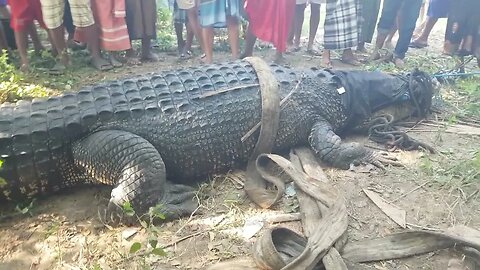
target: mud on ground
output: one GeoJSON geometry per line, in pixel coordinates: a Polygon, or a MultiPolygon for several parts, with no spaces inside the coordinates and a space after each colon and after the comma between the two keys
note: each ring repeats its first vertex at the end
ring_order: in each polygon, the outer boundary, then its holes
{"type": "MultiPolygon", "coordinates": [[[[218,261],[249,256],[256,237],[270,226],[286,226],[301,232],[300,222],[296,221],[279,224],[267,221],[259,232],[259,220],[298,212],[298,206],[291,189],[278,206],[271,210],[260,210],[246,196],[242,188],[243,172],[234,172],[214,177],[200,186],[198,196],[200,207],[194,216],[155,226],[146,225],[142,226],[111,228],[101,223],[97,214],[109,199],[109,187],[88,187],[36,201],[26,214],[4,219],[0,222],[0,269],[201,269],[218,261]],[[165,255],[147,255],[153,248],[145,244],[157,240],[156,247],[164,247],[165,255]],[[140,249],[134,253],[130,252],[136,242],[141,244],[140,249]]],[[[333,184],[345,198],[348,207],[349,219],[348,236],[350,241],[371,237],[378,237],[403,230],[378,209],[365,195],[362,189],[369,189],[406,211],[409,228],[447,228],[453,225],[461,224],[480,229],[480,183],[478,177],[480,141],[478,135],[461,135],[446,129],[448,115],[441,115],[435,119],[440,126],[425,123],[408,132],[414,137],[435,147],[440,153],[435,155],[419,151],[406,152],[398,151],[391,153],[405,164],[405,168],[389,167],[385,173],[368,166],[346,171],[323,167],[333,184]]],[[[350,265],[351,269],[447,269],[451,259],[463,259],[462,255],[452,250],[443,250],[411,258],[373,263],[350,265]]],[[[126,67],[114,73],[90,73],[75,89],[96,81],[170,68],[174,66],[199,65],[196,58],[181,63],[174,56],[166,56],[166,60],[160,63],[151,63],[136,67],[126,67]]],[[[429,59],[441,66],[452,60],[437,54],[439,45],[414,52],[409,65],[424,65],[424,60],[429,59]]],[[[305,55],[301,52],[287,57],[292,66],[318,66],[320,59],[305,55]]],[[[362,137],[355,137],[347,139],[361,141],[372,147],[382,148],[362,137]]],[[[268,59],[273,56],[272,50],[261,50],[256,53],[268,59]]],[[[392,70],[391,65],[365,67],[392,70]]],[[[227,59],[228,55],[219,52],[219,59],[227,59]]],[[[478,127],[470,127],[472,133],[478,132],[478,127]]]]}

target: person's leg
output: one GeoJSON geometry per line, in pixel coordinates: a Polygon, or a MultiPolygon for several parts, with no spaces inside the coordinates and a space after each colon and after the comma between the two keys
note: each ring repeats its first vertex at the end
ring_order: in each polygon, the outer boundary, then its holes
{"type": "Polygon", "coordinates": [[[284,57],[283,52],[276,50],[274,59],[274,63],[281,65],[283,65],[287,64],[286,61],[286,59],[284,57]]]}
{"type": "MultiPolygon", "coordinates": [[[[73,23],[76,29],[80,31],[84,34],[87,46],[89,50],[91,58],[92,58],[91,62],[93,66],[99,70],[109,70],[114,67],[106,60],[102,58],[100,50],[99,30],[94,20],[93,15],[91,8],[91,4],[90,0],[69,0],[70,4],[71,11],[73,23]]],[[[65,42],[63,38],[62,37],[63,42],[65,42]]]]}
{"type": "Polygon", "coordinates": [[[52,38],[52,42],[57,51],[60,58],[60,62],[64,67],[69,65],[69,59],[66,47],[66,45],[64,37],[64,30],[63,23],[62,25],[56,28],[49,30],[50,34],[52,38]]]}
{"type": "Polygon", "coordinates": [[[431,32],[433,28],[438,20],[438,18],[431,17],[427,17],[424,28],[419,37],[412,41],[412,43],[414,46],[415,47],[424,47],[428,45],[428,39],[431,32]]]}
{"type": "Polygon", "coordinates": [[[228,37],[231,49],[232,54],[232,58],[233,60],[238,59],[239,49],[239,36],[238,19],[234,17],[230,16],[227,16],[227,23],[228,37]]]}
{"type": "Polygon", "coordinates": [[[192,8],[188,10],[187,9],[187,14],[189,27],[195,37],[197,41],[200,45],[202,51],[205,52],[205,42],[203,41],[203,37],[202,30],[199,23],[198,18],[198,7],[196,6],[192,8]]]}
{"type": "Polygon", "coordinates": [[[408,49],[413,32],[415,28],[416,22],[418,18],[419,13],[422,2],[421,0],[415,0],[407,2],[408,4],[403,5],[400,14],[401,18],[400,19],[401,24],[399,26],[399,37],[394,52],[394,60],[397,66],[403,66],[403,59],[408,49]]]}
{"type": "Polygon", "coordinates": [[[202,28],[202,38],[203,40],[205,57],[204,62],[208,64],[212,63],[213,46],[214,34],[213,27],[208,26],[202,28]]]}
{"type": "Polygon", "coordinates": [[[365,47],[365,43],[366,42],[362,41],[358,43],[356,51],[362,53],[366,53],[367,51],[365,47]]]}
{"type": "Polygon", "coordinates": [[[331,62],[330,50],[328,49],[324,49],[322,53],[321,67],[322,66],[324,68],[332,68],[333,66],[331,62]]]}
{"type": "Polygon", "coordinates": [[[51,70],[54,74],[61,73],[69,64],[69,59],[66,47],[64,36],[64,32],[65,32],[63,23],[64,9],[64,0],[40,0],[43,16],[44,22],[48,30],[51,40],[52,44],[58,53],[59,60],[51,70]]]}
{"type": "Polygon", "coordinates": [[[27,38],[28,36],[27,31],[23,30],[17,30],[14,32],[18,53],[19,53],[20,61],[20,70],[23,71],[27,71],[29,63],[28,64],[27,45],[27,38]]]}
{"type": "Polygon", "coordinates": [[[247,29],[245,40],[245,46],[244,51],[241,55],[240,58],[242,59],[253,55],[253,51],[255,43],[257,39],[257,38],[251,31],[249,26],[247,29]]]}
{"type": "Polygon", "coordinates": [[[357,66],[362,64],[357,60],[357,59],[353,53],[352,49],[350,48],[343,50],[342,57],[342,62],[347,64],[357,66]]]}
{"type": "Polygon", "coordinates": [[[175,22],[174,24],[174,28],[177,40],[177,49],[180,54],[181,54],[185,45],[185,42],[183,38],[183,23],[175,22]]]}
{"type": "Polygon", "coordinates": [[[152,61],[154,62],[159,61],[159,57],[153,52],[152,53],[151,44],[151,38],[149,37],[147,37],[142,39],[142,58],[143,60],[152,61]]]}
{"type": "Polygon", "coordinates": [[[29,35],[31,39],[36,53],[41,53],[42,50],[44,50],[44,48],[38,36],[37,30],[35,25],[32,23],[31,23],[28,28],[28,35],[29,35]]]}
{"type": "Polygon", "coordinates": [[[187,24],[185,24],[186,30],[186,41],[184,47],[185,52],[189,54],[191,54],[191,49],[193,41],[194,35],[194,33],[190,26],[187,24]]]}
{"type": "Polygon", "coordinates": [[[142,44],[141,56],[142,60],[151,61],[155,62],[160,60],[159,56],[152,51],[152,40],[156,38],[157,7],[155,0],[142,0],[140,5],[140,9],[141,15],[143,19],[142,44]]]}
{"type": "Polygon", "coordinates": [[[313,50],[313,46],[315,39],[320,20],[320,4],[311,3],[310,5],[311,13],[310,21],[309,38],[307,47],[307,51],[311,52],[315,52],[313,50]]]}
{"type": "Polygon", "coordinates": [[[3,25],[4,24],[0,23],[0,54],[1,54],[3,50],[9,51],[9,49],[6,37],[4,30],[3,25]]]}
{"type": "Polygon", "coordinates": [[[377,26],[377,37],[375,43],[375,47],[371,57],[373,59],[379,59],[379,51],[383,46],[388,35],[394,27],[397,14],[400,8],[403,1],[395,0],[384,0],[383,5],[381,16],[377,26]]]}
{"type": "Polygon", "coordinates": [[[295,7],[294,25],[293,28],[293,40],[294,50],[298,50],[300,46],[300,42],[302,29],[304,20],[304,11],[305,13],[306,4],[297,4],[295,7]]]}
{"type": "Polygon", "coordinates": [[[86,42],[92,58],[92,63],[94,67],[100,70],[108,70],[112,68],[111,64],[109,62],[102,58],[100,50],[99,36],[98,29],[96,23],[86,27],[76,27],[85,34],[86,42]]]}

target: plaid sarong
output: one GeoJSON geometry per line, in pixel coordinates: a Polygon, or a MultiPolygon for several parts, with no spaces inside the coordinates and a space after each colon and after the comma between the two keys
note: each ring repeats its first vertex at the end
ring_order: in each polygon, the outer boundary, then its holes
{"type": "Polygon", "coordinates": [[[331,50],[340,50],[350,48],[357,46],[360,29],[359,16],[361,14],[360,9],[359,0],[327,0],[326,7],[326,15],[324,27],[324,48],[331,50]]]}
{"type": "MultiPolygon", "coordinates": [[[[41,4],[44,22],[48,29],[53,29],[57,28],[63,24],[63,20],[65,5],[64,0],[40,0],[41,4]]],[[[74,25],[78,27],[87,27],[92,25],[95,23],[92,12],[91,8],[91,4],[90,0],[68,0],[70,6],[73,22],[74,25]]]]}
{"type": "Polygon", "coordinates": [[[199,0],[199,21],[201,26],[206,27],[225,28],[227,24],[227,16],[233,17],[239,20],[240,16],[240,5],[239,0],[199,0]]]}

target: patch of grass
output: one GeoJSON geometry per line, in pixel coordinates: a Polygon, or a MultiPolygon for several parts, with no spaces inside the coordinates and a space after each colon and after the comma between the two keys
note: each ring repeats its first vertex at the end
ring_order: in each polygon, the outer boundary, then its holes
{"type": "Polygon", "coordinates": [[[450,188],[458,188],[480,182],[480,149],[476,149],[471,155],[464,158],[455,160],[450,152],[443,155],[434,157],[428,156],[422,157],[419,167],[422,173],[441,185],[450,188]]]}
{"type": "Polygon", "coordinates": [[[135,242],[130,246],[129,253],[128,257],[132,258],[135,257],[140,259],[139,263],[145,267],[148,265],[146,260],[148,256],[152,255],[157,256],[166,256],[166,253],[163,248],[157,246],[159,236],[161,232],[158,227],[154,226],[154,220],[164,220],[165,216],[162,212],[162,206],[158,205],[150,208],[148,213],[141,217],[137,216],[134,210],[129,202],[125,202],[122,206],[122,209],[125,215],[131,217],[135,217],[147,233],[147,237],[145,242],[135,242]],[[144,217],[148,220],[146,222],[144,217]]]}
{"type": "Polygon", "coordinates": [[[456,87],[457,92],[463,99],[464,106],[461,109],[460,114],[478,117],[480,117],[480,78],[476,77],[473,77],[458,81],[456,87]]]}
{"type": "Polygon", "coordinates": [[[0,103],[7,102],[15,102],[22,99],[31,99],[37,97],[46,97],[58,93],[58,91],[51,89],[39,84],[28,82],[23,75],[24,74],[19,73],[13,64],[7,61],[7,55],[4,51],[0,56],[0,70],[2,71],[0,74],[0,103]]]}
{"type": "Polygon", "coordinates": [[[176,45],[176,38],[173,26],[173,20],[171,11],[167,7],[163,7],[158,9],[157,14],[158,18],[157,19],[157,42],[156,44],[161,51],[171,51],[176,45]]]}

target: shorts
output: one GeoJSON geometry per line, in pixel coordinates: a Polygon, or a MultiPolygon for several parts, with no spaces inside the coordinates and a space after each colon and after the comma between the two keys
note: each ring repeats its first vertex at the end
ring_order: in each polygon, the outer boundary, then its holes
{"type": "Polygon", "coordinates": [[[447,18],[450,6],[450,1],[448,0],[430,0],[429,3],[427,12],[427,16],[433,18],[447,18]]]}
{"type": "Polygon", "coordinates": [[[195,7],[195,0],[176,0],[177,4],[179,9],[186,10],[190,9],[194,7],[195,7]]]}
{"type": "MultiPolygon", "coordinates": [[[[45,25],[49,29],[54,29],[60,27],[63,23],[64,13],[65,9],[65,5],[64,0],[40,0],[42,7],[43,16],[45,25]]],[[[73,24],[77,27],[87,27],[92,25],[95,23],[92,12],[91,8],[91,4],[90,0],[68,0],[70,7],[72,16],[73,24]]]]}
{"type": "Polygon", "coordinates": [[[45,24],[44,24],[40,2],[39,0],[9,0],[8,4],[10,7],[11,18],[10,19],[10,27],[16,32],[21,31],[25,31],[28,26],[35,20],[38,21],[39,25],[43,28],[45,28],[45,24]]]}
{"type": "Polygon", "coordinates": [[[308,4],[306,3],[314,4],[318,4],[325,3],[325,0],[296,0],[296,3],[297,5],[302,4],[308,4]]]}

